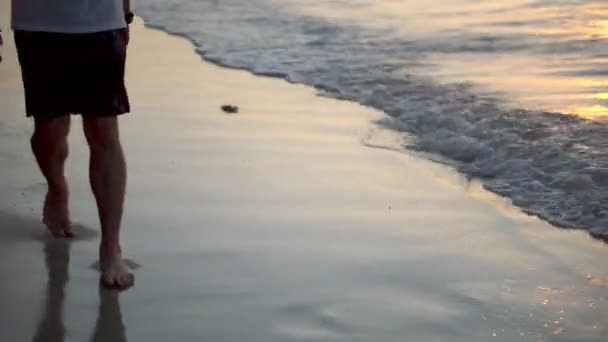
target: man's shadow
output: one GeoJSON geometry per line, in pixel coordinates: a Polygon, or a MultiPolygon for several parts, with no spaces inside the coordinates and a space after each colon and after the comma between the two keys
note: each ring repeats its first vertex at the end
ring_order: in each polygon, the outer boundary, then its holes
{"type": "MultiPolygon", "coordinates": [[[[44,311],[32,341],[37,342],[64,342],[66,330],[63,320],[63,310],[67,284],[69,279],[69,266],[71,242],[67,240],[57,240],[49,238],[44,241],[45,262],[48,274],[48,281],[46,291],[46,298],[44,311]]],[[[91,342],[126,342],[125,329],[122,319],[119,300],[119,293],[114,290],[104,288],[100,282],[99,289],[99,299],[98,316],[91,342]]]]}

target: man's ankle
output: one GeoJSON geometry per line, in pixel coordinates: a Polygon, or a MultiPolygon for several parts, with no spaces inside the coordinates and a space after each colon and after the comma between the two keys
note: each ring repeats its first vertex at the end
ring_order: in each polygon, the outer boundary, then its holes
{"type": "Polygon", "coordinates": [[[120,257],[121,255],[121,251],[120,242],[116,240],[106,240],[102,239],[100,246],[100,256],[105,257],[120,257]]]}
{"type": "Polygon", "coordinates": [[[62,181],[58,182],[49,183],[48,186],[48,192],[51,194],[58,196],[67,196],[69,192],[69,190],[67,184],[63,179],[62,181]]]}

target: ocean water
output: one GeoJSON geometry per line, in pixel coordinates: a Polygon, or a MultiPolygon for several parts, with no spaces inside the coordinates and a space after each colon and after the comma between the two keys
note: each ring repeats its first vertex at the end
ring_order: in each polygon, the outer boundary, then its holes
{"type": "Polygon", "coordinates": [[[472,178],[479,179],[487,189],[509,198],[518,207],[562,227],[585,229],[597,237],[608,239],[608,120],[608,29],[608,2],[589,0],[446,0],[437,2],[411,0],[139,0],[138,11],[150,25],[189,38],[202,56],[213,62],[316,87],[323,95],[354,101],[383,111],[388,115],[377,124],[400,133],[404,138],[401,148],[425,152],[472,178]]]}

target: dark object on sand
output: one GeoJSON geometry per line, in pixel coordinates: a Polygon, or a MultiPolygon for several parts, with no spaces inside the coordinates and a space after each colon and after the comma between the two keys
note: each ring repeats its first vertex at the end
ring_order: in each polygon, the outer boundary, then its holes
{"type": "Polygon", "coordinates": [[[237,106],[231,105],[223,105],[221,108],[225,113],[230,114],[234,114],[238,113],[239,109],[237,106]]]}

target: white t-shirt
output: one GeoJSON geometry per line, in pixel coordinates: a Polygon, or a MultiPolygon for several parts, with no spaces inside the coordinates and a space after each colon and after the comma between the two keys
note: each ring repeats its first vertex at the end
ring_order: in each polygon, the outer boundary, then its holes
{"type": "Polygon", "coordinates": [[[123,0],[12,0],[12,26],[13,30],[35,31],[65,33],[91,33],[117,29],[126,27],[123,5],[123,0]]]}

